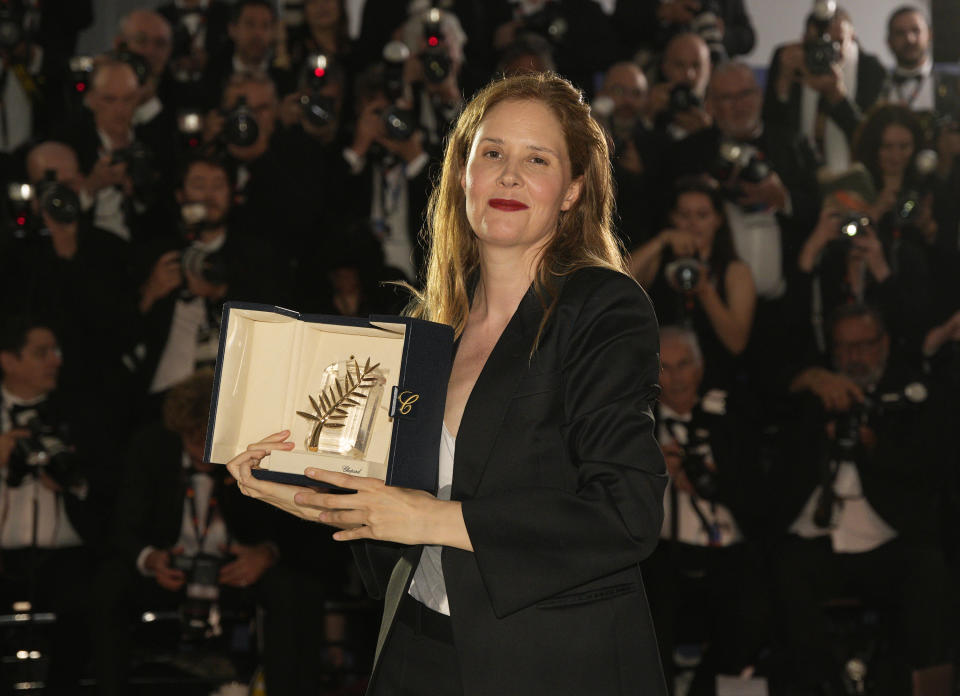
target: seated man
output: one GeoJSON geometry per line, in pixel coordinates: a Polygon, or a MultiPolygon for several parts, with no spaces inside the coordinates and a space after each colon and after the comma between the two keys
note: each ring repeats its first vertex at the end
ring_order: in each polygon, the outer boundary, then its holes
{"type": "Polygon", "coordinates": [[[657,408],[658,435],[671,479],[664,498],[665,519],[659,547],[643,566],[665,674],[672,688],[675,647],[693,637],[707,646],[689,693],[712,693],[716,674],[739,674],[755,665],[766,640],[767,605],[762,563],[758,552],[746,535],[755,532],[758,501],[762,500],[755,438],[747,436],[744,414],[728,408],[727,393],[715,389],[701,395],[703,360],[695,333],[670,325],[661,330],[662,393],[657,408]]]}
{"type": "MultiPolygon", "coordinates": [[[[50,685],[73,694],[84,663],[84,637],[89,631],[87,609],[93,568],[93,552],[88,544],[96,542],[95,506],[90,502],[92,472],[87,448],[77,446],[76,435],[82,435],[76,406],[56,389],[61,359],[55,334],[45,323],[23,316],[6,317],[0,335],[0,508],[0,614],[14,614],[13,603],[28,602],[32,611],[53,612],[58,616],[53,627],[49,671],[50,685]]],[[[30,626],[36,633],[44,629],[40,626],[30,626]]]]}
{"type": "Polygon", "coordinates": [[[821,380],[810,385],[823,402],[813,398],[785,425],[781,459],[771,473],[770,500],[776,501],[775,524],[783,533],[778,558],[783,630],[795,682],[809,688],[828,689],[822,693],[842,693],[841,670],[831,653],[822,601],[846,592],[894,604],[897,628],[890,634],[915,671],[915,685],[929,667],[946,665],[946,570],[936,530],[938,501],[945,481],[943,466],[948,460],[943,419],[950,414],[933,390],[911,378],[910,372],[888,362],[891,341],[879,312],[863,305],[846,305],[837,311],[831,323],[831,347],[836,374],[829,390],[821,380]]]}
{"type": "Polygon", "coordinates": [[[267,608],[264,662],[268,688],[277,693],[308,693],[281,687],[310,665],[308,658],[297,658],[302,640],[319,653],[317,630],[312,642],[293,626],[302,620],[313,629],[324,624],[312,615],[323,606],[297,585],[277,566],[278,550],[272,539],[276,518],[269,508],[245,497],[225,470],[202,460],[213,381],[212,371],[201,371],[171,389],[164,403],[163,420],[140,431],[132,440],[117,507],[114,542],[115,555],[102,566],[98,584],[97,607],[102,614],[95,636],[100,694],[123,693],[128,652],[127,619],[134,611],[180,608],[184,613],[184,640],[202,640],[217,623],[215,604],[223,617],[259,603],[267,608]],[[294,604],[302,615],[295,620],[294,604]]]}

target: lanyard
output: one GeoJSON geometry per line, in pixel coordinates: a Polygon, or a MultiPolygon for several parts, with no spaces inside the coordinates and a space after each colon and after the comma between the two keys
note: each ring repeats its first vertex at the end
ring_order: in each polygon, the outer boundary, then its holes
{"type": "Polygon", "coordinates": [[[197,542],[198,553],[203,552],[203,545],[212,523],[212,518],[218,505],[217,497],[212,490],[209,499],[202,532],[196,506],[196,490],[190,482],[186,490],[186,495],[190,508],[192,525],[196,536],[197,542]]]}

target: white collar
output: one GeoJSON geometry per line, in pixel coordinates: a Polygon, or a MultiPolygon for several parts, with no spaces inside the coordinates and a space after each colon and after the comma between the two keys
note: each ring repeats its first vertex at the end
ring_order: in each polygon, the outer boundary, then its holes
{"type": "Polygon", "coordinates": [[[136,125],[147,123],[154,119],[162,110],[163,106],[159,98],[155,95],[139,106],[134,112],[133,123],[136,125]]]}
{"type": "Polygon", "coordinates": [[[692,411],[685,414],[680,414],[661,401],[657,404],[659,404],[661,420],[666,420],[668,419],[683,422],[689,422],[692,418],[692,411]]]}
{"type": "Polygon", "coordinates": [[[912,78],[925,78],[931,74],[933,66],[932,60],[928,56],[920,66],[916,68],[904,68],[900,66],[895,67],[893,73],[896,76],[907,79],[912,78]]]}
{"type": "MultiPolygon", "coordinates": [[[[102,144],[103,148],[106,152],[113,152],[115,148],[112,140],[106,132],[98,128],[97,127],[97,132],[102,144]]],[[[129,140],[131,144],[135,138],[133,129],[130,129],[129,134],[129,140]]]]}
{"type": "Polygon", "coordinates": [[[0,396],[5,407],[16,406],[20,406],[27,407],[36,405],[44,401],[48,396],[48,392],[32,399],[23,399],[14,395],[7,389],[5,385],[0,385],[0,396]]]}
{"type": "Polygon", "coordinates": [[[233,73],[245,73],[253,71],[259,71],[265,74],[269,71],[270,59],[269,55],[257,66],[252,69],[245,64],[235,52],[233,53],[232,60],[233,73]]]}

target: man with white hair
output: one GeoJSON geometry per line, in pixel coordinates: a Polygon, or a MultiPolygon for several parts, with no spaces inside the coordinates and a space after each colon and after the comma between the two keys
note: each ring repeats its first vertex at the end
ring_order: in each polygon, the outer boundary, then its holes
{"type": "Polygon", "coordinates": [[[643,565],[664,669],[669,685],[675,672],[673,657],[676,644],[693,641],[707,645],[697,669],[691,693],[700,693],[698,683],[712,684],[717,674],[740,674],[755,664],[765,642],[768,607],[759,552],[747,538],[757,531],[763,496],[755,436],[751,436],[742,411],[722,390],[700,391],[705,366],[697,338],[691,330],[673,325],[661,328],[661,394],[657,407],[658,437],[671,479],[664,496],[665,514],[660,546],[643,565]],[[706,630],[691,635],[691,624],[706,623],[706,630]],[[699,623],[688,620],[692,613],[700,613],[707,618],[699,623]]]}

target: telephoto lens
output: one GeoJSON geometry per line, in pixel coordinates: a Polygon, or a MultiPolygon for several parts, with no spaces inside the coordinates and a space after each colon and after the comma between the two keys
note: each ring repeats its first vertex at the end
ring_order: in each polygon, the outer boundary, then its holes
{"type": "Polygon", "coordinates": [[[246,96],[239,96],[234,107],[224,114],[225,118],[223,129],[223,138],[228,144],[240,147],[250,146],[256,142],[259,136],[259,127],[252,111],[247,104],[246,96]]]}

